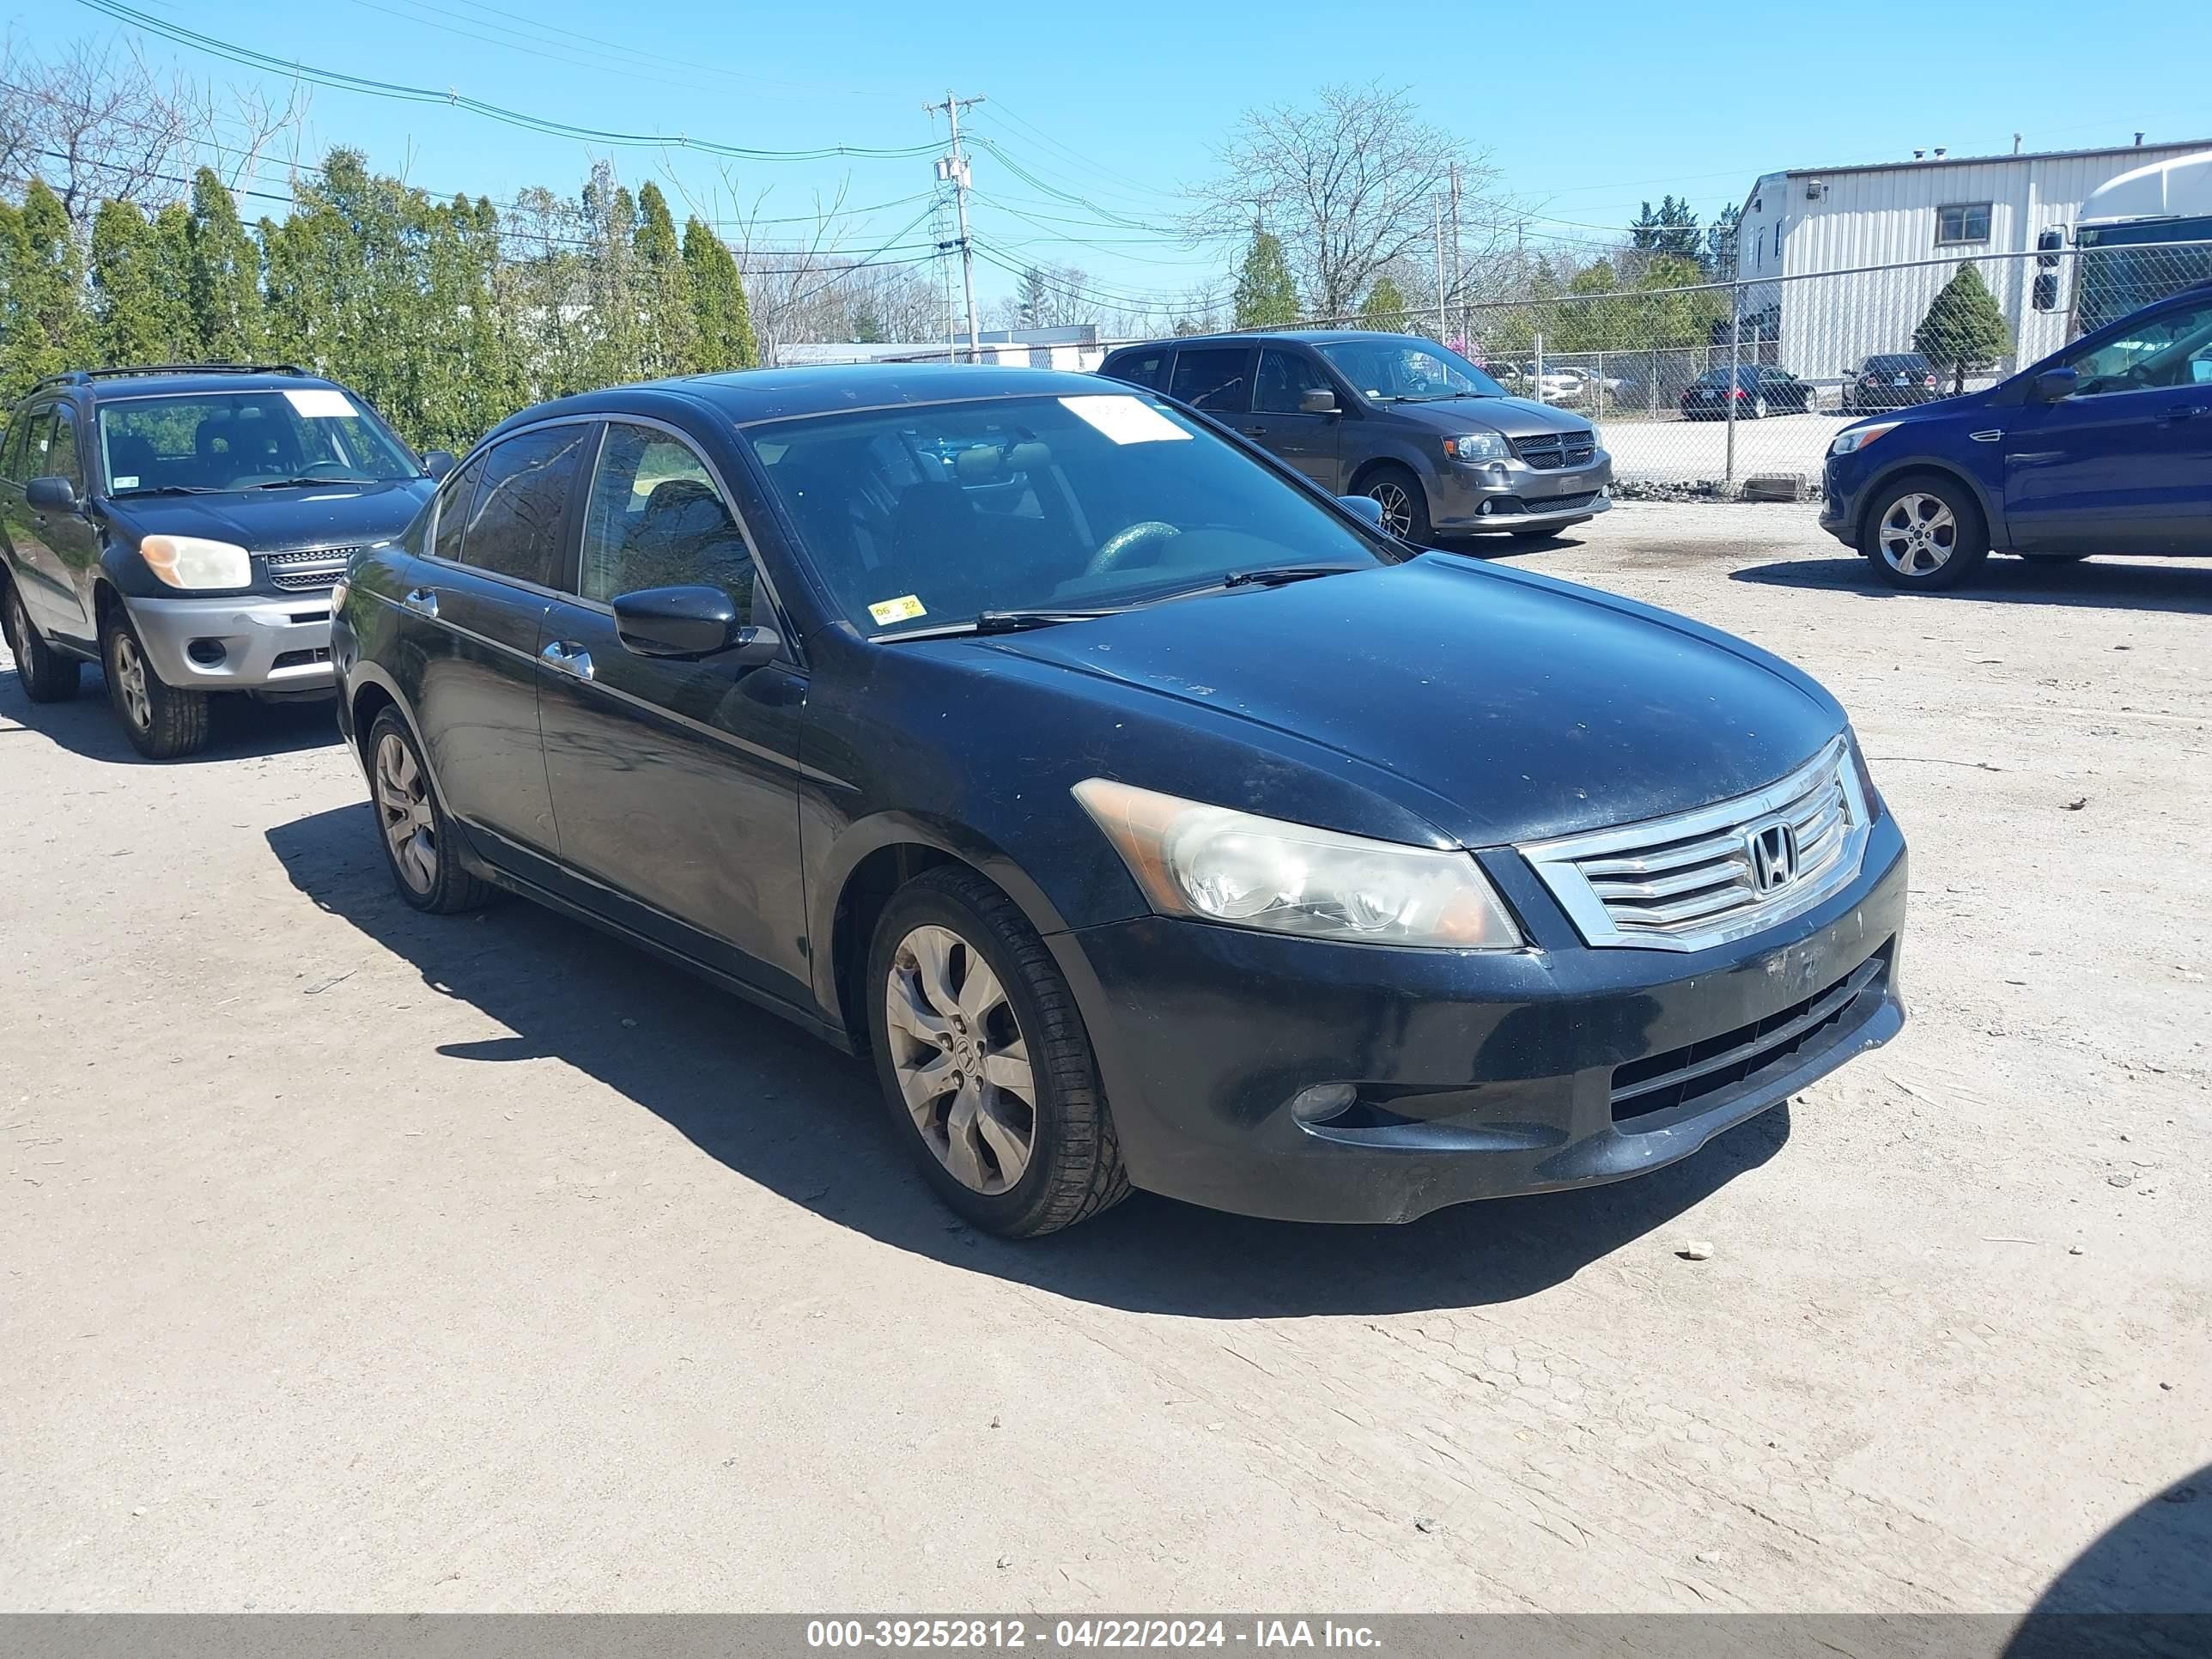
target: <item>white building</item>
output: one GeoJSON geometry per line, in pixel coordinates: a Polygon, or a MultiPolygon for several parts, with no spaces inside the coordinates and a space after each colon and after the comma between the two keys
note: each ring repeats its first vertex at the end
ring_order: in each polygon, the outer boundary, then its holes
{"type": "Polygon", "coordinates": [[[2028,303],[2035,268],[2031,254],[2040,231],[2073,225],[2090,193],[2125,173],[2209,147],[2207,139],[2177,143],[1955,158],[1941,149],[1901,162],[1840,167],[1791,169],[1760,176],[1744,202],[1738,233],[1738,275],[1743,281],[1744,351],[1813,380],[1833,380],[1873,354],[1912,350],[1912,333],[1932,299],[1963,259],[1988,258],[1978,269],[2013,325],[2016,349],[2005,370],[2055,351],[2065,342],[2064,314],[2035,312],[2028,303]]]}

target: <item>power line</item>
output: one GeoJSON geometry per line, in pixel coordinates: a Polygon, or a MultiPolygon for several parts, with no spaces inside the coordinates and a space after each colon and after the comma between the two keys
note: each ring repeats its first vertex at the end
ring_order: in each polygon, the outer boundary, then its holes
{"type": "Polygon", "coordinates": [[[307,81],[330,88],[401,101],[447,106],[520,129],[587,143],[659,149],[676,148],[744,161],[805,161],[837,158],[896,159],[927,155],[933,144],[878,147],[838,145],[806,149],[782,150],[742,146],[685,136],[628,133],[587,127],[490,103],[450,88],[445,91],[364,77],[281,58],[168,21],[117,0],[76,0],[78,4],[118,21],[243,67],[307,81]]]}

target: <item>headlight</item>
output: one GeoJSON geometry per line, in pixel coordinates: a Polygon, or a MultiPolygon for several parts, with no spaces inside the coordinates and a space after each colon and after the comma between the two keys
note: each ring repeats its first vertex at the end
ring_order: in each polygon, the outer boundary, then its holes
{"type": "Polygon", "coordinates": [[[246,548],[222,541],[185,536],[149,535],[143,539],[139,550],[142,559],[156,577],[170,586],[191,590],[238,588],[252,584],[251,558],[246,548]]]}
{"type": "Polygon", "coordinates": [[[1459,436],[1447,436],[1443,442],[1448,457],[1464,462],[1504,459],[1510,455],[1510,447],[1505,439],[1495,433],[1487,432],[1459,436]]]}
{"type": "Polygon", "coordinates": [[[1522,945],[1520,933],[1470,854],[1389,843],[1285,823],[1094,778],[1075,785],[1073,793],[1109,839],[1158,913],[1320,939],[1432,948],[1504,950],[1522,945]]]}
{"type": "Polygon", "coordinates": [[[1828,453],[1832,456],[1848,455],[1857,452],[1893,429],[1899,423],[1893,422],[1855,428],[1838,434],[1831,443],[1828,453]]]}

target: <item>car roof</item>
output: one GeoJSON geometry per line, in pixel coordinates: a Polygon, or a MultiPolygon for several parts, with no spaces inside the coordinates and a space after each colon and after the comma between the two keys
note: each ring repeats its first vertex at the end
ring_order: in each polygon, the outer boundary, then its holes
{"type": "Polygon", "coordinates": [[[875,363],[764,368],[680,377],[607,388],[537,405],[503,421],[500,430],[562,416],[650,411],[675,399],[706,406],[736,425],[830,414],[954,402],[1048,396],[1123,395],[1129,390],[1083,373],[994,365],[875,363]]]}
{"type": "Polygon", "coordinates": [[[1359,329],[1291,330],[1231,332],[1175,337],[1117,348],[1113,356],[1126,351],[1170,347],[1244,345],[1261,343],[1291,343],[1316,346],[1334,343],[1383,341],[1401,342],[1434,349],[1439,343],[1425,337],[1359,329]]]}

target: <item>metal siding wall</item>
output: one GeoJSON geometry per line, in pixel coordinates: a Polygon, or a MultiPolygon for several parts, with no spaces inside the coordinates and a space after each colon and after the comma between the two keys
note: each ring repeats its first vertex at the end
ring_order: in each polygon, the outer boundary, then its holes
{"type": "MultiPolygon", "coordinates": [[[[2073,223],[2086,197],[2113,178],[2148,163],[2200,151],[2200,143],[2145,146],[2099,155],[2005,157],[1871,172],[1796,173],[1765,191],[1765,219],[1787,210],[1784,271],[1791,276],[1936,259],[1948,262],[1917,270],[1788,283],[1783,291],[1783,366],[1808,378],[1838,374],[1874,352],[1910,350],[1911,330],[1960,261],[1980,253],[2024,252],[2044,228],[2073,223]],[[1990,202],[1990,238],[1986,244],[1937,246],[1936,238],[1940,205],[1990,202]],[[1814,177],[1825,181],[1824,199],[1805,200],[1806,182],[1814,177]]],[[[2054,352],[2064,343],[2063,314],[2034,313],[2027,303],[2033,262],[2007,259],[1984,272],[2015,330],[2015,367],[2054,352]]]]}

